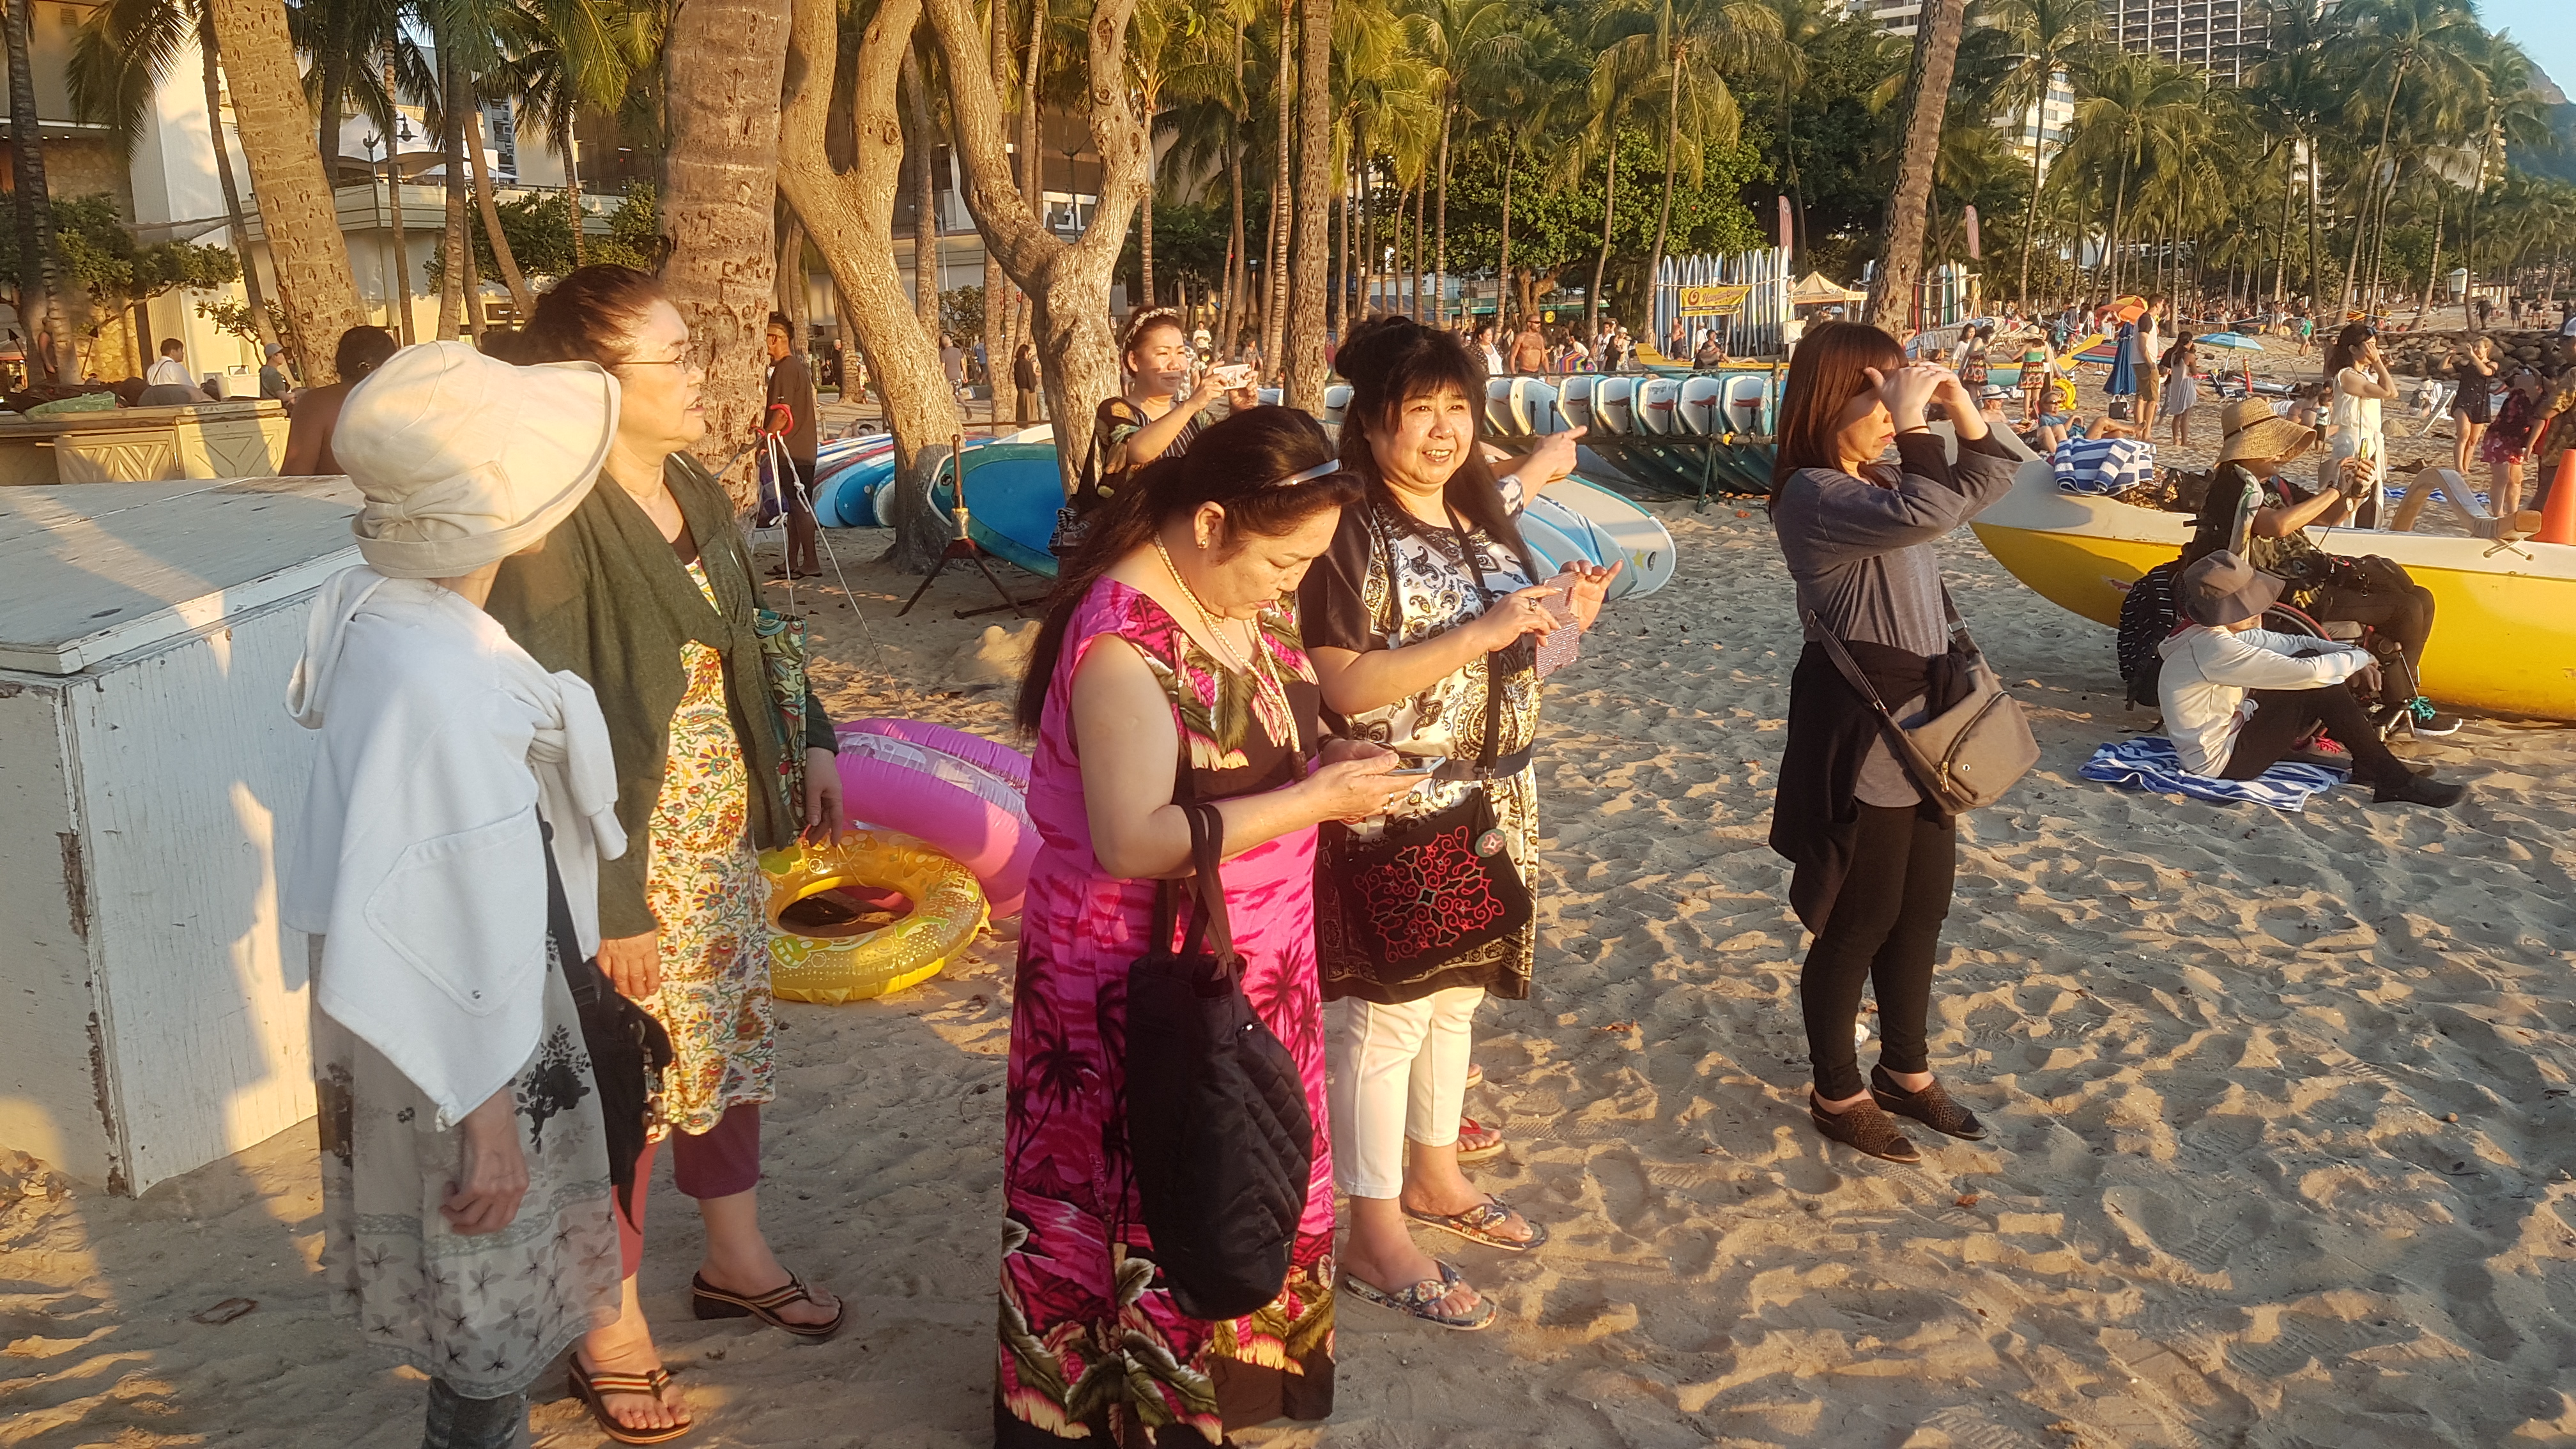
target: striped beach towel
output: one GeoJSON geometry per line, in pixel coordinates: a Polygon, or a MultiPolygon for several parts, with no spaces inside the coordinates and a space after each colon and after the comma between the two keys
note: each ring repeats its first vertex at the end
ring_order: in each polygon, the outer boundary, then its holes
{"type": "Polygon", "coordinates": [[[2178,755],[2168,739],[2157,736],[2139,736],[2101,746],[2079,772],[2084,778],[2128,789],[2187,796],[2222,803],[2254,803],[2289,812],[2302,812],[2310,796],[2345,782],[2345,770],[2310,764],[2277,763],[2253,780],[2233,781],[2188,773],[2180,765],[2178,755]]]}
{"type": "Polygon", "coordinates": [[[2071,438],[2052,451],[2050,462],[2060,492],[2072,494],[2111,495],[2155,480],[2155,446],[2143,440],[2128,438],[2071,438]]]}

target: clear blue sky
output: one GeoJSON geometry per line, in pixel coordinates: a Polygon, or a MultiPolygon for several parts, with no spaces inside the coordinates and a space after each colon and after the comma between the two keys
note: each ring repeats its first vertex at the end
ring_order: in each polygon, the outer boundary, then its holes
{"type": "Polygon", "coordinates": [[[2576,13],[2571,13],[2570,0],[2477,0],[2477,8],[2489,29],[2509,31],[2515,40],[2571,98],[2576,98],[2576,13]]]}

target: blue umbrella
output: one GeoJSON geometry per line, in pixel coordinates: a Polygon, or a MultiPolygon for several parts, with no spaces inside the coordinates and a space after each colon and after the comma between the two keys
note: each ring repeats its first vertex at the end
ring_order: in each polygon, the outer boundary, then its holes
{"type": "Polygon", "coordinates": [[[2195,340],[2200,346],[2230,349],[2262,351],[2264,345],[2256,338],[2232,331],[2197,334],[2195,340]]]}
{"type": "Polygon", "coordinates": [[[2116,397],[2135,396],[2138,390],[2133,358],[2136,328],[2129,324],[2122,324],[2115,340],[2115,353],[2110,376],[2105,386],[2105,395],[2116,397]]]}

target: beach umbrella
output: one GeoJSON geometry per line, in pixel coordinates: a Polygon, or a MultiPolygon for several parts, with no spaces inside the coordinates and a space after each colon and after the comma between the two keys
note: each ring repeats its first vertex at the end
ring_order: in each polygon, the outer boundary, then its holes
{"type": "Polygon", "coordinates": [[[2253,351],[2264,351],[2259,339],[2234,332],[2212,332],[2198,335],[2195,340],[2200,346],[2253,351]]]}

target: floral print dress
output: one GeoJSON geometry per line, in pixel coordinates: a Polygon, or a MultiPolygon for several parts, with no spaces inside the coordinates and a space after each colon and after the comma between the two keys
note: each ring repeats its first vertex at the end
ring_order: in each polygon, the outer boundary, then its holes
{"type": "Polygon", "coordinates": [[[1122,1109],[1127,968],[1148,948],[1157,884],[1108,876],[1094,858],[1068,701],[1079,664],[1101,639],[1124,639],[1142,655],[1172,698],[1198,800],[1215,800],[1273,789],[1300,777],[1320,702],[1289,600],[1260,619],[1261,643],[1289,695],[1289,717],[1208,656],[1155,601],[1120,582],[1101,580],[1075,609],[1049,689],[1027,803],[1042,837],[1024,908],[1008,1067],[996,1444],[1008,1449],[1081,1441],[1164,1445],[1191,1432],[1219,1444],[1228,1426],[1330,1414],[1333,1382],[1333,1201],[1322,1028],[1313,946],[1314,831],[1311,827],[1246,850],[1223,863],[1226,904],[1250,1002],[1298,1063],[1317,1130],[1309,1192],[1281,1297],[1251,1316],[1217,1323],[1183,1315],[1164,1286],[1136,1201],[1122,1109]]]}
{"type": "MultiPolygon", "coordinates": [[[[687,688],[671,722],[662,788],[650,823],[647,901],[658,923],[661,976],[657,992],[639,1003],[665,1026],[672,1040],[674,1061],[664,1074],[653,1133],[656,1140],[675,1129],[699,1136],[713,1130],[731,1105],[772,1101],[775,1027],[766,903],[769,889],[747,835],[749,774],[727,705],[722,656],[693,640],[682,645],[687,688]]],[[[691,560],[686,568],[712,604],[715,600],[701,563],[691,560]]]]}
{"type": "Polygon", "coordinates": [[[438,1128],[438,1107],[377,1050],[315,1006],[311,1014],[323,1191],[323,1267],[337,1307],[357,1319],[362,1338],[470,1398],[499,1398],[526,1388],[576,1338],[619,1317],[621,1267],[605,1138],[578,1015],[559,966],[549,959],[538,1047],[511,1082],[529,1184],[515,1218],[496,1233],[466,1236],[453,1232],[439,1212],[461,1170],[462,1127],[438,1128]]]}

